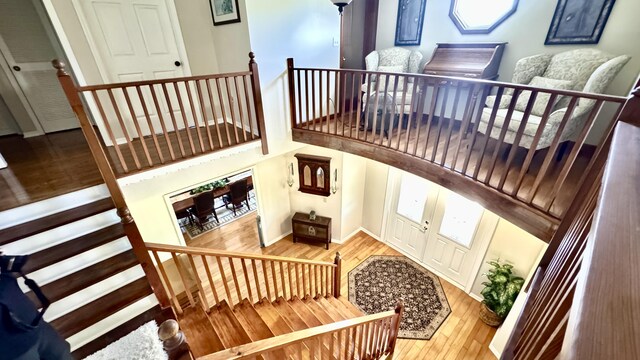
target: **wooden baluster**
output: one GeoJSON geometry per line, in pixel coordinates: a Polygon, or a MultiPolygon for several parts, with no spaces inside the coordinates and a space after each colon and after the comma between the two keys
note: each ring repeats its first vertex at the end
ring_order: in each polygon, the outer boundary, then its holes
{"type": "MultiPolygon", "coordinates": [[[[476,84],[472,84],[469,92],[470,96],[467,96],[467,101],[464,112],[463,116],[463,120],[459,130],[458,135],[457,143],[455,149],[451,167],[450,168],[454,171],[456,171],[456,167],[461,145],[464,137],[466,137],[468,128],[471,122],[471,117],[473,116],[476,105],[478,94],[481,87],[486,90],[486,86],[476,84]]],[[[481,112],[483,108],[482,103],[479,111],[481,112]]]]}
{"type": "Polygon", "coordinates": [[[237,299],[238,297],[238,303],[241,303],[243,299],[237,275],[232,257],[228,257],[228,261],[232,275],[233,282],[236,289],[237,299]]]}
{"type": "MultiPolygon", "coordinates": [[[[212,88],[210,84],[210,79],[206,79],[204,80],[206,87],[212,112],[213,120],[215,129],[217,136],[219,147],[223,148],[224,146],[221,133],[218,122],[218,118],[215,107],[215,101],[214,103],[212,88]]],[[[253,137],[253,128],[252,130],[252,139],[253,137]]]]}
{"type": "Polygon", "coordinates": [[[330,71],[326,71],[326,84],[327,82],[326,89],[327,96],[326,103],[326,113],[327,119],[326,117],[327,127],[327,133],[331,133],[330,119],[331,113],[330,115],[330,110],[331,92],[330,94],[331,89],[330,76],[330,71]]]}
{"type": "Polygon", "coordinates": [[[306,274],[310,273],[309,272],[309,271],[304,270],[309,267],[307,264],[302,264],[302,282],[303,294],[303,298],[306,298],[308,293],[309,294],[312,292],[307,292],[307,285],[306,274]]]}
{"type": "Polygon", "coordinates": [[[289,294],[291,298],[292,298],[297,295],[297,292],[294,296],[294,290],[292,276],[292,271],[291,266],[292,268],[292,263],[287,263],[286,268],[287,266],[287,272],[289,283],[289,294]]]}
{"type": "MultiPolygon", "coordinates": [[[[534,104],[538,94],[538,91],[531,91],[530,96],[525,109],[524,115],[520,121],[520,124],[517,131],[512,143],[510,147],[511,147],[501,175],[498,183],[497,190],[502,191],[505,182],[508,174],[510,166],[514,158],[518,148],[520,142],[523,135],[534,104]]],[[[496,149],[498,149],[503,142],[504,136],[501,135],[500,140],[496,149]]],[[[504,129],[508,125],[503,125],[504,129]]],[[[490,179],[490,174],[486,179],[490,179]]],[[[493,172],[493,165],[492,167],[491,166],[493,172]]]]}
{"type": "MultiPolygon", "coordinates": [[[[329,349],[328,358],[331,360],[331,359],[335,359],[334,354],[334,340],[335,342],[334,334],[336,333],[329,333],[327,336],[329,340],[329,349]]],[[[338,335],[340,334],[335,334],[338,335]]]]}
{"type": "MultiPolygon", "coordinates": [[[[550,208],[553,203],[560,188],[563,186],[567,176],[574,164],[579,152],[581,149],[592,127],[595,120],[598,116],[604,104],[604,100],[595,100],[596,102],[583,126],[582,130],[576,138],[570,153],[559,175],[557,176],[556,181],[547,196],[548,200],[543,206],[545,212],[549,212],[550,208]]],[[[613,119],[617,119],[619,114],[617,114],[613,119]]],[[[618,110],[622,110],[621,106],[618,110]]]]}
{"type": "MultiPolygon", "coordinates": [[[[496,96],[495,103],[490,116],[485,133],[484,139],[482,143],[481,150],[478,155],[478,161],[474,169],[472,177],[475,180],[477,180],[488,141],[490,137],[497,114],[502,97],[505,87],[499,87],[496,96]]],[[[475,136],[474,136],[468,150],[463,171],[463,173],[466,173],[466,169],[470,158],[472,149],[475,142],[475,136]]]]}
{"type": "Polygon", "coordinates": [[[277,282],[278,282],[276,274],[275,266],[274,261],[271,261],[271,265],[272,277],[274,285],[274,295],[276,300],[278,299],[279,295],[278,286],[277,282]]]}
{"type": "MultiPolygon", "coordinates": [[[[319,112],[318,123],[320,126],[320,132],[322,132],[323,122],[323,76],[322,78],[323,71],[319,69],[318,76],[318,97],[319,95],[318,103],[319,101],[318,108],[319,112]]],[[[316,125],[314,121],[314,131],[317,131],[316,125]]]]}
{"type": "Polygon", "coordinates": [[[184,270],[176,254],[172,252],[171,255],[175,265],[178,271],[180,279],[181,279],[185,292],[189,300],[191,306],[195,306],[195,302],[191,292],[191,290],[188,284],[184,270]]]}
{"type": "Polygon", "coordinates": [[[252,267],[254,280],[256,288],[259,303],[260,302],[262,302],[263,298],[259,281],[257,270],[256,261],[253,259],[251,259],[251,263],[252,267]]]}
{"type": "Polygon", "coordinates": [[[348,329],[347,330],[346,343],[345,350],[345,354],[344,358],[345,360],[349,359],[353,360],[356,349],[357,333],[357,329],[356,327],[352,327],[348,329]]]}
{"type": "MultiPolygon", "coordinates": [[[[380,138],[379,145],[382,146],[382,144],[385,132],[385,118],[387,114],[387,104],[389,81],[390,75],[386,73],[385,78],[385,82],[383,95],[382,112],[380,118],[380,125],[379,123],[380,130],[379,134],[380,138]]],[[[375,142],[375,129],[374,127],[374,144],[375,142]]]]}
{"type": "MultiPolygon", "coordinates": [[[[448,97],[450,89],[454,82],[446,81],[440,115],[434,141],[433,146],[430,162],[435,162],[435,157],[438,151],[441,129],[442,131],[442,124],[446,116],[446,110],[448,106],[448,97]]],[[[429,146],[425,144],[425,150],[423,153],[423,158],[426,158],[426,150],[429,146]]],[[[429,134],[427,134],[427,143],[429,140],[429,134]]],[[[430,119],[433,117],[430,113],[430,119]]],[[[453,118],[449,120],[453,122],[453,118]]]]}
{"type": "Polygon", "coordinates": [[[288,300],[289,298],[287,295],[287,291],[285,279],[285,275],[283,267],[283,262],[281,261],[279,261],[279,266],[281,281],[283,296],[285,300],[288,300]]]}
{"type": "MultiPolygon", "coordinates": [[[[441,85],[445,85],[443,99],[441,108],[445,109],[447,105],[447,100],[449,88],[449,82],[445,80],[436,80],[434,83],[434,87],[431,100],[431,105],[429,111],[426,127],[426,137],[421,158],[426,158],[426,152],[429,146],[429,138],[432,124],[433,124],[440,91],[441,85]]],[[[420,131],[422,122],[424,107],[421,102],[426,100],[425,98],[428,88],[428,81],[427,81],[424,92],[425,95],[419,97],[419,112],[420,116],[416,116],[416,122],[418,126],[414,154],[416,156],[420,137],[420,131]]],[[[433,151],[437,151],[437,144],[436,144],[433,151]]],[[[441,124],[440,119],[437,123],[441,124]]]]}
{"type": "Polygon", "coordinates": [[[218,94],[218,98],[221,108],[222,118],[224,125],[226,136],[227,142],[227,146],[231,145],[231,140],[230,133],[228,127],[228,123],[225,108],[225,102],[224,104],[220,83],[219,78],[215,78],[216,85],[216,89],[218,94]]]}
{"type": "MultiPolygon", "coordinates": [[[[375,143],[376,129],[376,125],[378,118],[378,112],[377,114],[379,102],[380,88],[380,84],[382,77],[379,73],[376,83],[375,90],[374,107],[373,111],[374,115],[373,119],[372,124],[368,124],[369,116],[365,117],[365,141],[369,140],[368,139],[369,131],[368,132],[369,125],[371,125],[372,139],[372,143],[375,143]]],[[[385,86],[387,85],[388,81],[385,80],[385,86]]],[[[370,109],[367,113],[371,113],[370,109]]]]}
{"type": "Polygon", "coordinates": [[[352,138],[353,134],[353,115],[355,111],[356,115],[356,120],[359,121],[360,105],[359,107],[360,100],[360,96],[361,78],[361,74],[351,73],[351,77],[352,81],[351,86],[351,93],[348,101],[350,105],[349,118],[349,138],[352,138]],[[357,89],[354,94],[354,88],[358,88],[357,89]],[[358,81],[356,81],[356,76],[357,74],[358,81]]]}
{"type": "Polygon", "coordinates": [[[210,128],[204,103],[204,97],[203,97],[201,85],[199,80],[195,80],[196,90],[198,97],[198,99],[200,106],[202,116],[206,131],[208,143],[211,150],[214,150],[214,146],[210,128]]]}
{"type": "Polygon", "coordinates": [[[220,304],[219,297],[214,283],[207,259],[206,255],[201,255],[201,260],[204,266],[205,270],[209,283],[211,289],[213,294],[216,305],[217,306],[221,305],[220,304]]]}
{"type": "Polygon", "coordinates": [[[349,329],[344,329],[339,332],[338,352],[338,356],[337,359],[347,359],[348,355],[349,338],[348,337],[349,333],[349,329]]]}
{"type": "MultiPolygon", "coordinates": [[[[198,139],[198,142],[200,146],[201,153],[205,153],[206,151],[199,123],[197,118],[198,118],[195,108],[195,103],[191,91],[191,86],[189,85],[189,81],[183,81],[186,91],[187,95],[187,99],[189,103],[192,118],[194,122],[194,125],[198,139]]],[[[202,120],[206,122],[206,118],[202,120]]]]}
{"type": "MultiPolygon", "coordinates": [[[[117,156],[120,163],[125,173],[128,173],[128,167],[124,159],[119,146],[114,135],[110,124],[104,110],[101,102],[95,90],[91,91],[94,100],[97,105],[102,121],[105,126],[108,135],[112,143],[117,156]]],[[[122,129],[122,130],[126,137],[126,129],[122,129]]]]}
{"type": "Polygon", "coordinates": [[[161,163],[164,164],[164,157],[162,152],[157,138],[156,133],[151,120],[140,86],[136,86],[136,91],[141,105],[143,109],[143,113],[147,122],[151,136],[161,163]]]}
{"type": "Polygon", "coordinates": [[[310,276],[309,282],[310,286],[310,293],[311,297],[315,298],[317,297],[317,293],[316,288],[317,290],[316,277],[316,266],[314,265],[310,265],[310,272],[309,276],[310,276]]]}
{"type": "MultiPolygon", "coordinates": [[[[342,107],[340,115],[340,119],[342,123],[342,130],[340,134],[341,136],[345,136],[345,128],[346,120],[345,122],[346,110],[346,105],[348,100],[347,89],[346,85],[347,85],[349,73],[341,71],[340,73],[340,81],[342,85],[341,93],[341,103],[342,107]]],[[[337,131],[337,122],[336,124],[336,133],[337,131]]]]}
{"type": "Polygon", "coordinates": [[[255,60],[255,56],[252,51],[249,54],[250,59],[249,64],[249,69],[251,73],[251,78],[252,92],[254,103],[254,109],[259,135],[260,133],[262,155],[266,155],[269,153],[268,146],[266,128],[262,100],[259,76],[258,66],[255,60]]]}
{"type": "Polygon", "coordinates": [[[150,84],[149,88],[156,111],[158,118],[169,152],[172,161],[175,161],[175,156],[172,142],[171,142],[166,126],[162,113],[158,99],[153,84],[150,84]]]}
{"type": "Polygon", "coordinates": [[[189,123],[187,118],[185,109],[180,90],[178,84],[174,80],[173,85],[174,90],[178,102],[179,108],[183,122],[185,127],[185,131],[190,145],[191,152],[191,156],[196,155],[195,145],[194,144],[189,123]]]}
{"type": "Polygon", "coordinates": [[[242,136],[243,142],[247,142],[246,132],[245,127],[244,114],[242,105],[240,92],[238,87],[237,76],[234,76],[233,79],[236,92],[237,103],[239,115],[240,127],[242,131],[242,136]]]}
{"type": "MultiPolygon", "coordinates": [[[[408,149],[410,141],[411,126],[412,120],[414,117],[414,109],[417,117],[417,107],[414,105],[417,98],[417,91],[420,86],[420,82],[424,79],[420,77],[414,79],[414,83],[410,105],[409,118],[408,116],[407,129],[405,140],[404,153],[408,153],[408,149]]],[[[420,123],[416,121],[416,127],[419,127],[420,123]]],[[[419,100],[417,104],[422,104],[419,100]]]]}
{"type": "MultiPolygon", "coordinates": [[[[449,119],[445,137],[445,142],[442,156],[440,161],[440,165],[444,166],[446,162],[446,159],[450,143],[453,125],[456,119],[458,105],[460,97],[460,89],[463,85],[463,83],[459,81],[454,85],[452,81],[452,83],[455,87],[455,93],[454,97],[453,108],[449,119]]],[[[439,140],[440,130],[435,142],[436,146],[436,150],[432,155],[432,162],[435,162],[435,155],[437,151],[437,147],[439,140]]],[[[440,122],[444,119],[444,116],[441,116],[440,122]]]]}
{"type": "MultiPolygon", "coordinates": [[[[311,114],[311,106],[309,100],[309,75],[308,70],[305,70],[305,99],[306,107],[305,105],[306,117],[306,129],[309,130],[310,128],[310,123],[312,119],[311,114]]],[[[311,86],[313,92],[313,83],[311,86]]]]}
{"type": "Polygon", "coordinates": [[[335,258],[334,259],[334,263],[336,266],[334,269],[334,286],[333,284],[334,289],[333,293],[334,297],[338,298],[340,296],[341,292],[341,278],[342,260],[340,252],[336,252],[335,258]]]}
{"type": "Polygon", "coordinates": [[[333,272],[333,268],[328,268],[330,267],[324,266],[325,270],[326,286],[325,296],[329,297],[328,296],[333,294],[332,288],[333,280],[332,276],[333,272]]]}
{"type": "Polygon", "coordinates": [[[572,97],[562,120],[553,139],[546,156],[531,189],[525,198],[528,203],[533,205],[533,201],[541,183],[543,178],[544,178],[551,162],[555,157],[555,153],[559,144],[562,133],[570,119],[577,104],[578,97],[572,97]]]}
{"type": "Polygon", "coordinates": [[[388,357],[389,359],[393,359],[397,337],[399,332],[400,324],[404,310],[404,301],[401,299],[399,299],[395,308],[396,315],[393,317],[391,325],[389,345],[388,345],[390,349],[388,357]]]}
{"type": "MultiPolygon", "coordinates": [[[[391,148],[392,141],[394,132],[396,112],[397,105],[396,102],[397,92],[399,79],[400,79],[399,75],[394,75],[394,83],[393,90],[391,98],[391,112],[389,124],[389,128],[387,132],[387,147],[391,148]]],[[[398,120],[397,125],[398,127],[397,132],[400,132],[401,126],[401,115],[398,115],[398,120]]],[[[382,145],[382,142],[379,144],[382,145]]]]}
{"type": "Polygon", "coordinates": [[[195,278],[196,285],[198,289],[203,308],[206,312],[210,312],[210,306],[204,291],[204,287],[202,286],[202,282],[194,260],[192,254],[187,254],[188,259],[195,278]]]}
{"type": "Polygon", "coordinates": [[[115,113],[128,146],[133,158],[135,165],[137,169],[141,169],[141,164],[137,155],[137,153],[129,135],[129,133],[125,124],[121,113],[119,109],[113,93],[111,89],[106,89],[111,102],[113,108],[115,113]]]}
{"type": "Polygon", "coordinates": [[[246,260],[242,258],[238,259],[240,260],[242,266],[242,270],[244,275],[245,284],[247,289],[249,301],[253,303],[254,302],[251,288],[251,284],[249,280],[249,275],[245,261],[246,260]]]}
{"type": "Polygon", "coordinates": [[[298,297],[298,298],[302,299],[304,296],[304,294],[301,295],[300,288],[300,282],[299,263],[295,263],[295,275],[296,279],[295,284],[296,282],[296,293],[298,297]]]}
{"type": "Polygon", "coordinates": [[[245,96],[245,104],[247,111],[247,116],[251,138],[251,140],[255,140],[254,127],[251,114],[251,99],[248,92],[249,85],[248,84],[247,76],[242,76],[243,80],[243,84],[245,96]]]}
{"type": "Polygon", "coordinates": [[[220,256],[216,256],[216,259],[221,277],[224,287],[228,302],[230,307],[233,307],[234,305],[231,295],[231,293],[228,285],[227,280],[225,273],[224,268],[222,264],[220,256]]]}
{"type": "Polygon", "coordinates": [[[360,347],[359,358],[367,358],[368,335],[369,333],[369,323],[363,323],[361,329],[361,336],[360,347]]]}
{"type": "MultiPolygon", "coordinates": [[[[297,121],[296,120],[296,105],[297,105],[295,97],[295,87],[294,72],[295,74],[294,65],[294,58],[286,58],[287,68],[287,72],[288,92],[289,100],[290,120],[292,129],[296,128],[297,121]]],[[[300,91],[300,87],[298,87],[298,91],[300,91]]],[[[299,82],[299,76],[298,78],[298,84],[299,82]]],[[[297,98],[300,98],[299,94],[297,98]]]]}
{"type": "Polygon", "coordinates": [[[139,141],[141,144],[146,158],[149,166],[152,167],[154,165],[149,152],[148,148],[144,139],[144,135],[141,129],[130,98],[127,87],[121,88],[125,101],[129,110],[131,118],[137,133],[139,141]]]}
{"type": "MultiPolygon", "coordinates": [[[[483,113],[484,109],[484,104],[486,100],[492,89],[492,85],[484,85],[483,88],[482,96],[480,99],[476,114],[473,123],[473,128],[469,140],[467,140],[467,145],[466,154],[463,158],[463,166],[460,173],[467,175],[467,170],[470,159],[477,137],[479,127],[483,113]]],[[[495,97],[498,102],[502,99],[495,97]]],[[[465,133],[464,135],[465,139],[467,137],[465,133]]],[[[473,117],[473,112],[471,114],[473,117]]]]}
{"type": "MultiPolygon", "coordinates": [[[[297,77],[297,84],[298,84],[297,88],[298,100],[297,98],[298,121],[294,123],[295,127],[297,127],[303,122],[302,101],[302,87],[301,76],[301,72],[300,70],[296,70],[295,72],[297,77]]],[[[306,83],[306,79],[305,77],[305,81],[306,83]]]]}
{"type": "Polygon", "coordinates": [[[265,281],[265,284],[267,295],[268,302],[272,300],[270,286],[269,287],[268,269],[265,260],[261,260],[263,276],[265,281]]]}
{"type": "Polygon", "coordinates": [[[183,310],[177,298],[169,278],[168,277],[165,269],[161,261],[157,252],[155,251],[151,251],[157,266],[158,267],[166,288],[178,314],[182,314],[183,310]]]}
{"type": "MultiPolygon", "coordinates": [[[[400,147],[401,137],[401,133],[402,125],[404,121],[405,108],[406,104],[406,96],[408,91],[409,77],[405,75],[402,76],[403,81],[403,85],[400,106],[400,110],[398,114],[399,119],[398,124],[398,128],[396,138],[397,143],[395,148],[397,151],[400,147]]],[[[415,77],[413,77],[414,81],[413,80],[414,85],[416,82],[415,77]]],[[[409,112],[411,112],[411,108],[410,110],[409,112]]],[[[391,135],[390,140],[391,142],[391,135]]],[[[406,115],[409,116],[409,114],[406,115]]],[[[407,129],[408,131],[408,126],[407,129]]]]}
{"type": "MultiPolygon", "coordinates": [[[[509,124],[512,118],[515,108],[517,100],[521,93],[521,90],[515,89],[508,107],[507,113],[505,117],[501,126],[501,130],[497,139],[497,143],[494,147],[494,151],[490,160],[488,169],[487,173],[485,177],[484,183],[488,185],[490,181],[494,171],[498,154],[502,145],[503,145],[506,133],[509,128],[509,124]]],[[[490,132],[488,132],[486,137],[490,137],[490,132]]],[[[534,94],[530,95],[533,97],[534,94]]],[[[535,95],[537,96],[537,92],[535,95]]],[[[525,115],[527,114],[525,111],[525,115]]]]}
{"type": "Polygon", "coordinates": [[[166,83],[162,82],[161,86],[170,117],[173,125],[174,133],[177,139],[182,157],[185,157],[185,152],[181,137],[175,116],[170,99],[167,88],[166,83]]]}
{"type": "Polygon", "coordinates": [[[368,73],[366,76],[366,80],[367,84],[365,93],[362,100],[363,109],[358,111],[358,115],[356,131],[356,138],[360,140],[360,135],[359,133],[361,125],[364,124],[365,139],[366,137],[366,124],[368,116],[369,110],[369,99],[371,91],[371,78],[374,74],[368,73]],[[363,117],[364,115],[364,119],[359,118],[361,112],[363,117]]]}
{"type": "Polygon", "coordinates": [[[304,359],[303,354],[303,344],[304,343],[301,342],[297,343],[297,359],[303,360],[304,359]]]}
{"type": "MultiPolygon", "coordinates": [[[[311,89],[312,109],[312,122],[313,128],[312,130],[316,131],[316,102],[315,75],[315,70],[310,70],[311,72],[311,77],[312,85],[311,89]]],[[[320,88],[321,86],[321,76],[319,76],[320,80],[320,88]]],[[[321,108],[320,111],[321,113],[321,108]]]]}

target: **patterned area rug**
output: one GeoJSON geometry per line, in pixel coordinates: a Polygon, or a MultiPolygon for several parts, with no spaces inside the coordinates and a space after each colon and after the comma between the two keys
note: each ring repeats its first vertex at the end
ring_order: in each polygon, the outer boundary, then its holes
{"type": "Polygon", "coordinates": [[[216,229],[257,210],[257,206],[256,197],[252,189],[249,193],[249,198],[250,210],[243,202],[243,206],[236,209],[236,214],[235,217],[233,211],[229,208],[224,207],[224,204],[221,199],[215,199],[216,213],[220,222],[216,222],[215,218],[211,215],[209,216],[204,224],[202,230],[195,222],[191,223],[185,218],[180,224],[182,231],[187,233],[190,238],[192,239],[205,233],[216,229]]]}
{"type": "Polygon", "coordinates": [[[449,304],[441,285],[438,277],[404,256],[381,256],[375,255],[369,257],[355,268],[349,272],[349,301],[356,305],[360,310],[367,314],[373,314],[393,309],[398,299],[403,297],[405,304],[405,309],[400,328],[399,337],[411,339],[422,339],[429,340],[451,312],[449,304]]]}

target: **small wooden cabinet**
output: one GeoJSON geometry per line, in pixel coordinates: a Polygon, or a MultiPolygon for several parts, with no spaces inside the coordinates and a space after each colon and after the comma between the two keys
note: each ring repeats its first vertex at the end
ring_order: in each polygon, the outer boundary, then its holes
{"type": "Polygon", "coordinates": [[[309,214],[305,213],[297,212],[292,218],[293,243],[295,243],[299,240],[314,241],[326,243],[326,248],[328,251],[331,240],[331,218],[316,215],[315,220],[309,220],[309,214]]]}

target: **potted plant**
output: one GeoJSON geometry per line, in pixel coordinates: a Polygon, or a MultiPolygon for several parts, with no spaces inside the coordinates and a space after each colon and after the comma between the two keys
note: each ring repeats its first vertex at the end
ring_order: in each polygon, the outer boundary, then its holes
{"type": "Polygon", "coordinates": [[[524,279],[512,274],[513,265],[504,263],[502,265],[499,260],[487,262],[493,267],[488,272],[483,275],[487,276],[488,281],[481,283],[486,287],[480,292],[484,299],[481,306],[480,313],[481,320],[487,324],[496,327],[500,325],[511,309],[518,294],[524,283],[524,279]]]}

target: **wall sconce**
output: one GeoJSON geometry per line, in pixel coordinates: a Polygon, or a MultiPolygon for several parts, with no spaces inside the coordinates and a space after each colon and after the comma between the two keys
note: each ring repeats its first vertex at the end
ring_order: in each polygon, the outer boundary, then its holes
{"type": "Polygon", "coordinates": [[[333,195],[334,194],[336,193],[338,188],[337,188],[338,170],[336,169],[334,169],[334,179],[333,183],[331,187],[331,191],[333,195]]]}
{"type": "Polygon", "coordinates": [[[293,163],[290,163],[289,166],[287,178],[287,183],[289,187],[292,187],[294,183],[294,170],[293,163]]]}
{"type": "Polygon", "coordinates": [[[338,7],[339,14],[342,15],[344,7],[350,4],[352,0],[330,0],[334,5],[338,7]]]}

